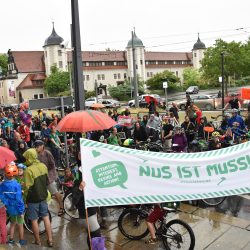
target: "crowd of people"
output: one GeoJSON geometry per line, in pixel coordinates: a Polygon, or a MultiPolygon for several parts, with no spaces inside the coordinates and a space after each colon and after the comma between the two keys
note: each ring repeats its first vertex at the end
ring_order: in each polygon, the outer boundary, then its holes
{"type": "MultiPolygon", "coordinates": [[[[43,218],[47,234],[47,245],[52,248],[53,242],[47,202],[48,192],[55,197],[59,207],[58,216],[64,215],[62,196],[57,189],[56,181],[58,177],[57,170],[61,167],[61,152],[65,142],[63,136],[57,131],[56,127],[60,119],[60,115],[50,114],[43,110],[39,110],[33,116],[27,107],[21,107],[17,109],[4,111],[0,108],[0,146],[8,148],[15,153],[16,161],[8,164],[3,171],[4,179],[0,187],[1,243],[14,243],[14,230],[17,223],[19,232],[19,244],[24,245],[28,242],[24,241],[23,226],[23,217],[26,203],[28,217],[31,221],[34,234],[34,244],[41,245],[38,227],[38,217],[43,218]],[[9,239],[7,239],[6,224],[6,209],[11,221],[9,239]],[[14,192],[16,197],[11,197],[7,192],[14,192]]],[[[240,115],[238,101],[234,96],[226,106],[231,105],[231,113],[226,112],[219,126],[215,127],[194,103],[191,98],[187,95],[184,120],[180,119],[178,106],[174,102],[167,112],[159,114],[156,103],[151,99],[148,108],[148,113],[133,115],[128,107],[120,113],[117,109],[107,111],[108,115],[117,122],[117,125],[108,130],[96,131],[91,131],[85,134],[88,139],[119,146],[130,146],[135,148],[142,143],[156,142],[161,145],[163,152],[191,152],[191,144],[198,139],[207,140],[209,146],[207,150],[215,150],[227,145],[226,142],[240,143],[242,136],[247,134],[250,127],[250,109],[245,118],[240,115]],[[125,125],[120,122],[120,117],[126,117],[130,122],[125,125]],[[206,129],[208,127],[213,129],[206,129]]],[[[106,227],[107,209],[91,208],[89,213],[91,237],[98,237],[102,235],[100,229],[106,227]],[[103,220],[100,226],[98,222],[97,215],[98,210],[103,220]]],[[[85,185],[80,174],[78,179],[71,185],[75,194],[73,198],[81,218],[86,219],[84,199],[82,191],[85,185]]],[[[72,152],[79,167],[81,166],[79,149],[72,152]]],[[[65,170],[65,176],[69,176],[72,183],[71,170],[68,165],[65,170]]],[[[74,138],[74,134],[67,132],[67,138],[74,138]]]]}

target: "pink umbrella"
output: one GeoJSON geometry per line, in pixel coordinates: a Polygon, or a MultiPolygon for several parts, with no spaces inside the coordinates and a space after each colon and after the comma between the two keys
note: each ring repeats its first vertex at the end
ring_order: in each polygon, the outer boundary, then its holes
{"type": "Polygon", "coordinates": [[[15,160],[16,160],[16,159],[15,155],[13,151],[5,147],[0,146],[0,169],[3,169],[6,165],[15,160]]]}

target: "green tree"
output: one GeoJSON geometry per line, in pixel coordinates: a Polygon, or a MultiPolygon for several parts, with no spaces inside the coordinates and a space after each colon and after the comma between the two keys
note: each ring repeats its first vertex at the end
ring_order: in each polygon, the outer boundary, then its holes
{"type": "Polygon", "coordinates": [[[173,72],[166,70],[164,71],[156,74],[146,82],[147,85],[150,90],[162,90],[163,88],[163,82],[166,81],[168,82],[168,90],[172,91],[173,90],[178,89],[178,84],[180,81],[180,80],[173,72]]]}
{"type": "Polygon", "coordinates": [[[69,72],[67,72],[59,71],[58,69],[54,64],[51,68],[51,74],[46,78],[45,83],[45,89],[49,96],[60,96],[61,91],[62,92],[69,91],[70,89],[70,79],[69,72]]]}
{"type": "Polygon", "coordinates": [[[0,54],[0,77],[2,76],[6,76],[7,73],[7,69],[8,59],[6,54],[2,54],[1,56],[0,54]]]}
{"type": "Polygon", "coordinates": [[[235,79],[239,79],[243,76],[249,75],[249,69],[245,67],[246,62],[250,60],[246,55],[248,50],[248,56],[250,55],[249,50],[250,46],[243,45],[241,42],[237,42],[233,41],[228,43],[220,39],[216,41],[214,46],[208,48],[202,61],[201,62],[202,67],[201,68],[203,78],[212,84],[218,84],[218,79],[221,74],[222,68],[221,61],[221,57],[222,59],[221,53],[224,53],[224,69],[225,79],[231,76],[235,79]]]}
{"type": "MultiPolygon", "coordinates": [[[[108,90],[112,98],[119,99],[117,100],[123,101],[127,100],[131,98],[131,92],[133,95],[133,89],[131,89],[131,84],[130,82],[126,80],[124,84],[118,85],[117,87],[111,86],[109,86],[108,90]]],[[[143,94],[144,92],[144,82],[139,79],[138,84],[138,90],[139,94],[143,94]]]]}
{"type": "Polygon", "coordinates": [[[192,67],[188,67],[183,70],[183,80],[184,84],[186,87],[194,85],[200,85],[201,79],[201,72],[200,74],[199,70],[195,69],[192,67]]]}

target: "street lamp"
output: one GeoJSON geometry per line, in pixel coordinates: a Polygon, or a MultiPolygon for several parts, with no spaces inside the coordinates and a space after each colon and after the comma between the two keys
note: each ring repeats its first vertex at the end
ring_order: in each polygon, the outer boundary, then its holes
{"type": "Polygon", "coordinates": [[[163,87],[165,91],[165,99],[166,111],[168,111],[168,105],[167,94],[168,82],[166,81],[163,82],[163,87]]]}
{"type": "Polygon", "coordinates": [[[222,115],[224,115],[224,105],[225,107],[224,98],[224,52],[221,52],[221,84],[222,96],[221,94],[222,102],[222,115]]]}
{"type": "Polygon", "coordinates": [[[224,115],[225,100],[224,96],[225,98],[225,91],[227,95],[227,82],[225,86],[225,79],[224,68],[225,56],[229,55],[229,53],[225,51],[222,51],[221,54],[221,76],[220,80],[222,85],[221,87],[222,93],[221,97],[222,99],[222,115],[224,115]]]}

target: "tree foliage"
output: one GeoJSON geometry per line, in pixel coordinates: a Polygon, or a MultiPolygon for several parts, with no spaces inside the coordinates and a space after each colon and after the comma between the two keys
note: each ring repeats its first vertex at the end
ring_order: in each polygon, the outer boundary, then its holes
{"type": "MultiPolygon", "coordinates": [[[[129,81],[125,81],[125,83],[117,86],[118,87],[109,86],[108,90],[112,98],[118,99],[118,100],[122,101],[126,100],[131,99],[131,94],[133,99],[133,88],[130,82],[129,81]]],[[[144,83],[143,82],[139,80],[138,83],[138,90],[139,94],[143,94],[144,93],[144,89],[143,87],[144,83]]]]}
{"type": "Polygon", "coordinates": [[[57,67],[55,65],[51,67],[51,74],[46,78],[45,83],[45,89],[49,96],[57,96],[59,93],[64,92],[70,90],[70,79],[69,72],[67,72],[59,71],[57,67]]]}
{"type": "Polygon", "coordinates": [[[146,82],[147,85],[150,90],[162,90],[163,86],[163,82],[166,81],[168,82],[168,90],[170,90],[170,91],[178,88],[178,84],[180,81],[180,80],[173,72],[166,70],[164,71],[156,74],[146,82]]]}
{"type": "Polygon", "coordinates": [[[246,76],[250,76],[250,40],[245,44],[238,42],[233,41],[231,42],[226,42],[220,39],[216,41],[214,46],[210,47],[206,50],[205,55],[201,63],[202,66],[201,69],[204,79],[213,84],[218,82],[219,77],[222,73],[222,52],[224,56],[224,76],[226,80],[231,76],[236,80],[246,76]]]}
{"type": "Polygon", "coordinates": [[[194,85],[200,85],[201,79],[201,73],[196,69],[192,67],[188,67],[183,70],[183,82],[186,87],[194,85]]]}
{"type": "Polygon", "coordinates": [[[7,72],[8,59],[6,54],[2,54],[1,56],[0,54],[0,77],[2,76],[6,76],[7,72]]]}

